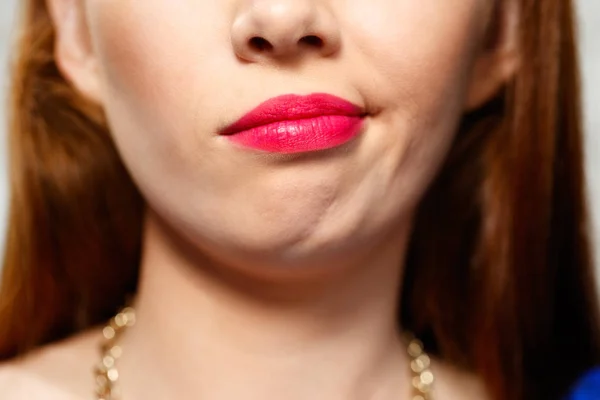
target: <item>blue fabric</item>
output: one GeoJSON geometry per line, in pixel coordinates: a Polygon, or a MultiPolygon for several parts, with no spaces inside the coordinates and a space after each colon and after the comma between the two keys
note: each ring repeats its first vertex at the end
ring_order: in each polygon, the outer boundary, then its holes
{"type": "Polygon", "coordinates": [[[600,400],[600,367],[590,371],[577,382],[573,390],[567,400],[600,400]]]}

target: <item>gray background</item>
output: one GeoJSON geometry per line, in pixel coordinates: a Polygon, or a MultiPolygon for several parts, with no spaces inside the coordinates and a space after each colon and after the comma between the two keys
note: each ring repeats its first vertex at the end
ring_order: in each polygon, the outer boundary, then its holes
{"type": "MultiPolygon", "coordinates": [[[[600,0],[576,0],[579,9],[581,48],[584,83],[585,120],[587,136],[586,149],[590,200],[594,225],[594,234],[595,248],[600,256],[600,42],[600,0]]],[[[0,169],[0,253],[4,247],[4,230],[6,223],[8,192],[6,166],[6,140],[5,105],[8,77],[8,52],[11,42],[15,36],[13,27],[16,14],[16,5],[18,0],[0,0],[0,169]]],[[[600,259],[597,264],[600,271],[600,259]]]]}

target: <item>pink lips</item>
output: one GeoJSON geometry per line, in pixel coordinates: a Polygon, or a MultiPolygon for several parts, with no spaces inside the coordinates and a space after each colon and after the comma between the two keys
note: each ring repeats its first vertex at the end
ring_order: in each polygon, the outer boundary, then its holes
{"type": "Polygon", "coordinates": [[[219,133],[236,143],[243,146],[268,152],[287,153],[296,153],[322,150],[339,146],[351,140],[361,132],[365,113],[360,107],[338,97],[322,93],[317,93],[306,96],[292,95],[284,95],[267,100],[219,133]]]}

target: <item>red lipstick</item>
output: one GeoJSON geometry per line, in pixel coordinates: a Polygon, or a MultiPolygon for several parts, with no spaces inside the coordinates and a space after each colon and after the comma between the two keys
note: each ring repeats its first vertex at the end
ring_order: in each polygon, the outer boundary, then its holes
{"type": "Polygon", "coordinates": [[[362,108],[336,96],[323,93],[317,93],[305,96],[289,94],[269,99],[252,110],[237,121],[218,132],[234,142],[242,146],[269,152],[284,153],[296,153],[322,150],[339,146],[351,140],[360,133],[364,120],[365,113],[362,108]]]}

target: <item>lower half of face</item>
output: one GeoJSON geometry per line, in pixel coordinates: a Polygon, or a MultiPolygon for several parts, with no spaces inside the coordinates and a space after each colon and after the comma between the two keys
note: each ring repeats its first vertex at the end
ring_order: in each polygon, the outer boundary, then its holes
{"type": "MultiPolygon", "coordinates": [[[[177,233],[216,259],[238,267],[300,265],[354,255],[391,235],[409,220],[425,189],[437,172],[449,148],[463,108],[470,72],[481,33],[482,0],[451,2],[443,0],[248,0],[167,2],[160,0],[133,1],[89,0],[89,16],[93,42],[101,64],[105,107],[117,147],[151,209],[177,233]],[[335,96],[355,105],[360,111],[355,133],[334,143],[328,137],[306,148],[307,137],[287,147],[276,141],[278,134],[293,135],[301,118],[318,118],[344,106],[327,104],[317,93],[335,96]],[[231,135],[222,135],[224,129],[267,100],[290,94],[301,97],[283,97],[244,120],[264,125],[278,119],[293,120],[270,128],[236,131],[231,135]],[[256,148],[262,134],[274,146],[256,148]],[[311,115],[289,113],[304,106],[311,115]],[[248,133],[250,141],[235,140],[248,133]]],[[[314,135],[335,135],[344,125],[331,125],[324,132],[310,131],[314,135]]]]}

